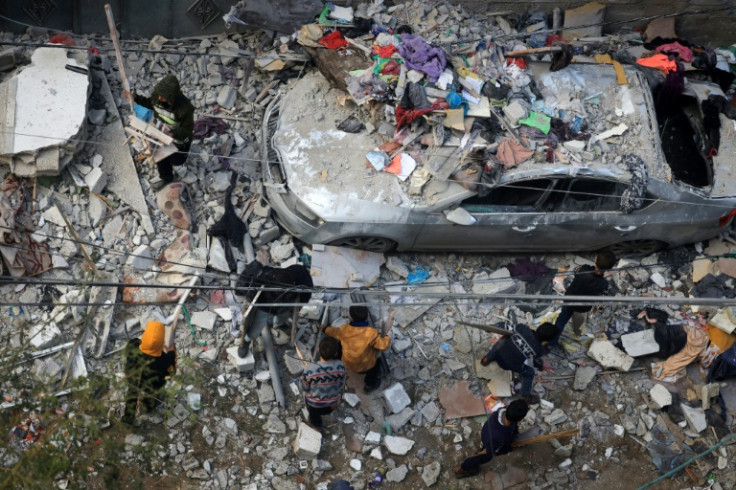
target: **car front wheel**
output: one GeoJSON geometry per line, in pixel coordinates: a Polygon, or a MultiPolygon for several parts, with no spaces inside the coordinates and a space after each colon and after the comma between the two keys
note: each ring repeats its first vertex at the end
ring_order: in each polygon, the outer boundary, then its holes
{"type": "Polygon", "coordinates": [[[666,247],[666,243],[656,240],[633,240],[616,243],[606,248],[606,249],[614,253],[617,258],[628,257],[643,257],[659,251],[666,247]]]}
{"type": "Polygon", "coordinates": [[[352,248],[379,253],[384,253],[393,250],[397,244],[392,240],[386,238],[380,237],[360,236],[362,237],[348,237],[339,239],[329,243],[329,245],[352,248]]]}

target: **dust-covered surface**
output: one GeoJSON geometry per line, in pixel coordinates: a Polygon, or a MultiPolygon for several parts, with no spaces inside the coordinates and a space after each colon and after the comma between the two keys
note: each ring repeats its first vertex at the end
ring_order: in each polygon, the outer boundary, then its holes
{"type": "MultiPolygon", "coordinates": [[[[664,297],[663,309],[672,329],[707,325],[729,313],[719,305],[692,307],[665,303],[669,297],[694,305],[701,296],[727,301],[733,294],[735,244],[730,237],[620,262],[607,276],[612,294],[642,298],[637,306],[597,306],[584,317],[571,320],[560,347],[546,354],[532,391],[541,398],[521,425],[524,436],[579,429],[577,435],[531,445],[495,459],[476,477],[456,482],[452,469],[478,448],[483,417],[448,420],[438,392],[465,380],[476,397],[488,396],[486,381],[476,376],[476,363],[497,338],[462,323],[494,324],[510,316],[533,327],[554,319],[559,306],[539,302],[538,295],[553,294],[554,273],[592,264],[593,255],[541,255],[389,254],[371,293],[360,299],[358,291],[317,291],[298,319],[299,342],[307,356],[314,351],[324,304],[333,301],[328,320],[333,326],[346,322],[349,303],[369,301],[374,323],[381,327],[391,307],[400,311],[395,324],[386,326],[393,345],[384,355],[390,368],[379,390],[366,395],[360,375],[350,374],[344,400],[328,421],[319,454],[309,461],[297,457],[293,447],[303,415],[302,393],[291,391],[299,369],[290,340],[291,325],[272,328],[279,374],[287,406],[278,407],[262,347],[256,342],[254,370],[238,373],[226,350],[236,345],[231,319],[244,303],[228,294],[232,275],[245,265],[245,257],[234,247],[234,267],[231,271],[221,243],[206,233],[225,211],[224,199],[234,171],[237,175],[231,202],[238,216],[247,216],[247,229],[259,261],[285,267],[309,257],[311,249],[278,228],[268,204],[258,199],[248,212],[249,199],[262,193],[258,160],[263,109],[276,94],[274,89],[255,102],[273,74],[249,69],[247,58],[215,56],[232,43],[247,49],[285,46],[290,38],[272,40],[256,34],[164,43],[165,54],[125,53],[133,90],[147,94],[163,75],[174,72],[196,109],[195,120],[212,114],[237,86],[233,111],[225,129],[194,138],[189,161],[174,171],[187,188],[176,208],[185,229],[177,229],[156,202],[156,169],[139,166],[140,189],[149,204],[154,233],[147,232],[136,212],[121,204],[122,199],[103,186],[100,201],[68,172],[54,180],[22,181],[26,194],[22,225],[32,227],[34,240],[48,245],[52,267],[35,277],[39,284],[25,284],[18,279],[0,287],[4,307],[0,338],[9,355],[80,341],[77,357],[84,360],[88,378],[106,381],[99,390],[48,398],[47,421],[83,420],[80,432],[59,435],[66,444],[65,460],[76,462],[73,470],[25,475],[23,487],[94,488],[167,488],[322,489],[335,479],[346,479],[357,489],[366,489],[381,469],[386,473],[381,488],[635,489],[657,478],[677,459],[706,450],[733,432],[736,403],[734,377],[719,387],[726,411],[708,391],[697,360],[679,378],[655,382],[649,370],[659,356],[638,357],[628,372],[610,374],[585,354],[592,338],[605,336],[621,349],[621,335],[651,327],[638,317],[642,307],[664,297]],[[151,300],[138,304],[123,302],[123,279],[162,284],[161,269],[174,263],[185,278],[193,268],[202,272],[201,284],[209,286],[187,300],[192,327],[182,318],[176,333],[180,367],[161,406],[129,427],[120,422],[125,394],[121,346],[139,336],[146,321],[171,314],[175,305],[151,300]],[[393,414],[383,393],[399,383],[410,404],[393,414]],[[387,433],[414,443],[405,456],[390,454],[387,433]],[[659,382],[672,397],[671,407],[655,406],[649,390],[659,382]],[[683,414],[683,406],[706,415],[706,429],[683,414]],[[517,300],[498,301],[501,292],[524,295],[517,300]],[[207,258],[207,268],[187,261],[193,256],[207,258]],[[104,285],[88,286],[93,269],[104,285]],[[59,211],[70,216],[77,238],[69,229],[59,211]],[[211,57],[188,57],[189,51],[207,51],[211,57]],[[93,413],[94,400],[105,406],[93,413]]],[[[0,443],[0,482],[17,475],[18,461],[27,454],[8,433],[39,404],[34,396],[37,392],[56,393],[66,372],[68,348],[5,369],[0,388],[6,404],[23,400],[27,405],[0,408],[6,436],[0,443]]],[[[438,42],[500,29],[501,20],[472,17],[448,6],[419,3],[392,12],[438,42]]],[[[93,98],[98,117],[81,152],[70,164],[85,176],[101,165],[106,123],[127,114],[118,75],[105,56],[93,66],[109,79],[116,105],[93,98]]],[[[734,488],[733,445],[725,445],[690,466],[696,482],[683,472],[660,484],[661,489],[702,486],[711,468],[721,488],[734,488]]],[[[334,107],[335,113],[294,114],[293,122],[322,117],[337,124],[353,111],[334,107]]],[[[317,104],[330,104],[335,92],[322,89],[310,99],[317,104]]],[[[47,41],[49,34],[38,30],[23,37],[34,42],[47,41]]],[[[362,180],[366,167],[362,161],[346,174],[362,180]]],[[[372,194],[388,200],[397,194],[377,185],[372,194]]],[[[396,182],[396,176],[378,174],[368,182],[396,182]]],[[[300,177],[321,180],[321,175],[305,168],[300,177]]],[[[620,140],[634,145],[636,135],[625,133],[620,140]]],[[[517,397],[518,381],[515,377],[508,389],[517,397]]],[[[327,172],[327,185],[342,174],[327,172]]],[[[336,144],[345,141],[332,132],[336,144]]]]}

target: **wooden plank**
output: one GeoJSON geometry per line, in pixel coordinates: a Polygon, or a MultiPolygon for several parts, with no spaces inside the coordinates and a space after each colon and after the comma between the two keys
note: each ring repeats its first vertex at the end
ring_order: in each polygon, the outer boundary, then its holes
{"type": "Polygon", "coordinates": [[[164,145],[169,145],[173,143],[173,138],[160,130],[133,115],[129,116],[129,125],[134,128],[155,139],[164,145]]]}

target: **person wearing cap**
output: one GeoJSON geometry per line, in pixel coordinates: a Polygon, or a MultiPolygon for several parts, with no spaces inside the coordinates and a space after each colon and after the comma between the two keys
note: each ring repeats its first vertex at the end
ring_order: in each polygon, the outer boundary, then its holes
{"type": "Polygon", "coordinates": [[[144,333],[140,339],[131,339],[125,347],[125,365],[124,369],[126,380],[128,384],[128,392],[126,398],[124,415],[122,421],[127,424],[132,424],[135,418],[138,401],[142,402],[144,410],[151,411],[159,404],[160,393],[165,385],[167,377],[175,372],[176,364],[176,352],[174,346],[168,348],[164,347],[165,328],[163,322],[151,321],[147,323],[144,333]]]}
{"type": "Polygon", "coordinates": [[[173,75],[167,75],[154,88],[150,98],[136,95],[134,99],[135,103],[153,111],[155,119],[162,124],[165,132],[174,138],[174,143],[178,151],[158,162],[157,165],[159,176],[166,185],[174,181],[173,167],[185,163],[188,157],[194,126],[194,107],[186,96],[182,93],[178,79],[173,75]]]}

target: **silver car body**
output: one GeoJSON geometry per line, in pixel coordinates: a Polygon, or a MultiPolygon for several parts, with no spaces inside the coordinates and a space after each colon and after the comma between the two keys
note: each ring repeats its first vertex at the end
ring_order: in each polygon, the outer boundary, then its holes
{"type": "MultiPolygon", "coordinates": [[[[609,151],[601,155],[584,152],[578,162],[549,164],[529,161],[507,170],[491,192],[494,197],[484,201],[455,181],[432,178],[419,196],[410,195],[396,175],[380,172],[375,175],[366,169],[365,154],[384,142],[375,132],[350,134],[334,129],[345,110],[337,101],[340,91],[331,90],[318,72],[311,72],[268,106],[263,125],[263,178],[265,193],[280,224],[294,236],[308,243],[349,245],[379,251],[394,243],[399,250],[498,251],[552,251],[595,250],[620,244],[630,248],[672,246],[696,242],[718,235],[731,221],[736,204],[736,182],[731,165],[736,150],[728,132],[733,123],[723,116],[720,154],[713,158],[709,185],[697,188],[674,179],[661,148],[651,93],[642,74],[626,66],[627,85],[617,85],[612,65],[576,64],[551,74],[543,63],[530,64],[545,101],[559,108],[596,97],[601,114],[610,116],[612,126],[622,122],[628,127],[624,134],[609,141],[609,151]],[[648,174],[647,199],[641,208],[625,215],[619,208],[620,195],[633,177],[620,160],[620,153],[635,154],[645,162],[648,174]],[[444,212],[460,206],[475,218],[475,224],[463,225],[449,221],[444,212]],[[575,99],[557,98],[559,94],[575,93],[575,99]]],[[[689,83],[687,91],[701,99],[721,91],[710,83],[689,83]]]]}

